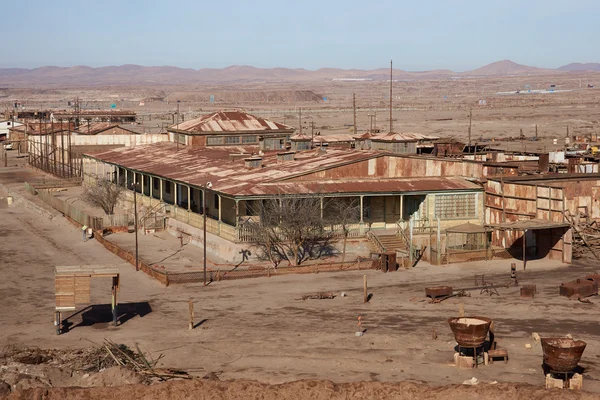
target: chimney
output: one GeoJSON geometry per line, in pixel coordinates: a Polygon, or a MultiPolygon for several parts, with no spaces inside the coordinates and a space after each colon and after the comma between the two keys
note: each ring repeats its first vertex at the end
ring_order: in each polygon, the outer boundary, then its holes
{"type": "Polygon", "coordinates": [[[287,151],[289,152],[285,152],[277,153],[277,162],[293,161],[295,158],[294,159],[295,152],[293,151],[287,151]]]}
{"type": "Polygon", "coordinates": [[[251,158],[247,158],[243,161],[245,161],[245,167],[248,168],[261,168],[262,166],[262,157],[253,157],[251,158]]]}

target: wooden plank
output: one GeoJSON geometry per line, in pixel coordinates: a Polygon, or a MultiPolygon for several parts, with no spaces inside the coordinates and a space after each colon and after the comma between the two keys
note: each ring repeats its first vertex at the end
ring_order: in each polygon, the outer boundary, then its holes
{"type": "Polygon", "coordinates": [[[73,294],[60,294],[55,296],[56,302],[56,307],[75,307],[75,295],[73,294]]]}
{"type": "Polygon", "coordinates": [[[75,287],[75,281],[74,277],[61,277],[57,276],[56,278],[55,276],[55,291],[58,293],[74,293],[75,287]]]}
{"type": "Polygon", "coordinates": [[[88,276],[76,276],[75,279],[75,304],[90,304],[90,290],[91,278],[88,276]]]}
{"type": "Polygon", "coordinates": [[[55,307],[55,311],[72,311],[76,310],[76,307],[57,307],[59,306],[55,307]]]}

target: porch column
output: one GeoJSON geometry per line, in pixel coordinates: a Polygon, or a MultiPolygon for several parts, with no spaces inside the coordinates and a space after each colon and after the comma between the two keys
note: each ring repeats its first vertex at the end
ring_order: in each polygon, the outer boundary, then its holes
{"type": "Polygon", "coordinates": [[[222,200],[221,195],[218,195],[218,231],[219,237],[221,234],[222,214],[222,200]]]}
{"type": "Polygon", "coordinates": [[[361,195],[360,198],[360,223],[363,224],[364,222],[364,195],[361,195]]]}
{"type": "Polygon", "coordinates": [[[174,192],[174,206],[177,207],[178,205],[177,200],[178,202],[178,197],[177,195],[178,191],[178,187],[177,183],[173,182],[174,192]]]}
{"type": "Polygon", "coordinates": [[[523,270],[526,270],[526,239],[527,229],[524,229],[523,234],[523,270]]]}
{"type": "Polygon", "coordinates": [[[191,211],[191,189],[189,185],[186,187],[188,188],[188,192],[187,196],[188,200],[187,199],[188,203],[188,211],[191,211]]]}
{"type": "Polygon", "coordinates": [[[387,215],[386,210],[387,197],[385,196],[383,196],[383,218],[384,228],[387,228],[387,224],[386,219],[387,215]]]}
{"type": "Polygon", "coordinates": [[[152,204],[153,194],[154,187],[153,183],[154,177],[151,175],[149,175],[149,181],[150,191],[149,189],[150,204],[152,204]]]}
{"type": "Polygon", "coordinates": [[[218,197],[218,220],[220,224],[222,221],[222,200],[221,195],[217,195],[218,197]]]}
{"type": "Polygon", "coordinates": [[[128,190],[128,171],[127,169],[123,170],[125,171],[125,186],[128,190]]]}
{"type": "Polygon", "coordinates": [[[159,178],[159,192],[160,200],[162,203],[163,199],[163,179],[161,178],[159,178]]]}
{"type": "Polygon", "coordinates": [[[235,203],[236,220],[235,222],[236,230],[239,224],[239,200],[237,199],[236,198],[235,203]]]}
{"type": "Polygon", "coordinates": [[[95,160],[95,174],[97,178],[98,176],[98,164],[99,164],[98,160],[95,160]]]}
{"type": "Polygon", "coordinates": [[[116,185],[119,186],[120,186],[120,169],[117,165],[116,170],[116,185]]]}
{"type": "Polygon", "coordinates": [[[403,220],[403,203],[404,195],[401,195],[400,198],[400,219],[403,220]]]}
{"type": "Polygon", "coordinates": [[[140,194],[143,196],[145,192],[144,191],[144,174],[140,173],[141,181],[141,187],[140,185],[141,189],[140,194]]]}
{"type": "Polygon", "coordinates": [[[324,215],[324,212],[323,214],[324,206],[324,197],[321,197],[320,200],[320,214],[322,220],[324,215]]]}

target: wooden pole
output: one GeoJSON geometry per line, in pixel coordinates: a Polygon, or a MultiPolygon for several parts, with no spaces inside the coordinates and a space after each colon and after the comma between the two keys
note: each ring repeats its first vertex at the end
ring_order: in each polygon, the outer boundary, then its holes
{"type": "Polygon", "coordinates": [[[459,306],[459,317],[464,319],[465,315],[464,303],[460,303],[459,306]]]}
{"type": "Polygon", "coordinates": [[[193,300],[191,299],[189,299],[189,330],[192,330],[194,327],[194,307],[193,300]]]}
{"type": "Polygon", "coordinates": [[[363,276],[364,284],[364,296],[363,301],[364,303],[368,302],[368,294],[367,279],[367,275],[365,275],[363,276]]]}

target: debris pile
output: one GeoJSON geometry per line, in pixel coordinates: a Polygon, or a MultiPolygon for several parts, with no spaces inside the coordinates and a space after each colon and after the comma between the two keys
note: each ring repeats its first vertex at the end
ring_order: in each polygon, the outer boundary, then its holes
{"type": "Polygon", "coordinates": [[[188,379],[192,378],[187,372],[171,369],[157,368],[158,363],[163,357],[162,353],[155,359],[149,355],[145,356],[136,343],[135,351],[123,344],[117,344],[106,338],[101,346],[66,350],[32,348],[18,345],[10,345],[5,347],[0,354],[0,365],[16,365],[20,364],[45,366],[75,373],[89,374],[101,372],[114,367],[122,368],[143,376],[146,383],[151,383],[155,381],[163,381],[171,379],[188,379]]]}

